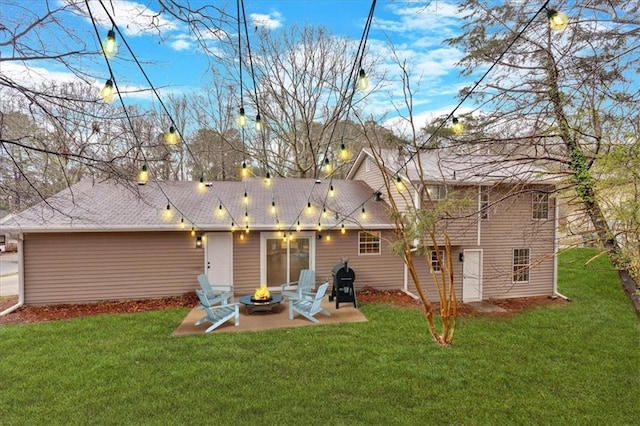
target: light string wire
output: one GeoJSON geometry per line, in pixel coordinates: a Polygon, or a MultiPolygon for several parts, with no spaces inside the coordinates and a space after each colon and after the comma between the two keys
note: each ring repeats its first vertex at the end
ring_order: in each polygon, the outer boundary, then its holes
{"type": "MultiPolygon", "coordinates": [[[[408,157],[395,173],[395,175],[399,175],[402,171],[403,168],[407,167],[408,163],[412,161],[415,156],[427,146],[432,139],[454,115],[455,113],[477,88],[480,84],[491,72],[498,64],[503,57],[522,36],[524,33],[532,24],[542,11],[546,10],[550,0],[546,0],[539,9],[522,28],[513,39],[501,53],[489,68],[483,74],[480,79],[476,81],[471,90],[466,93],[454,108],[424,142],[419,146],[417,150],[408,157]]],[[[386,184],[382,184],[374,193],[375,194],[385,188],[386,184]]],[[[361,206],[348,213],[347,217],[351,217],[361,206]]],[[[335,224],[332,229],[338,226],[335,224]]]]}
{"type": "MultiPolygon", "coordinates": [[[[114,19],[107,9],[102,0],[98,0],[112,25],[126,47],[137,66],[141,72],[154,95],[158,100],[163,110],[168,117],[171,123],[187,150],[187,152],[194,162],[194,164],[199,165],[199,161],[195,156],[183,136],[177,128],[175,121],[160,96],[126,39],[116,24],[114,19]]],[[[103,56],[109,70],[110,77],[118,94],[119,99],[137,145],[141,156],[143,157],[144,163],[148,168],[148,162],[141,143],[136,133],[131,119],[123,100],[108,59],[103,51],[103,56]]],[[[156,185],[160,191],[167,199],[168,205],[172,205],[180,215],[192,225],[192,230],[198,225],[186,215],[175,203],[171,202],[170,198],[165,190],[152,174],[152,180],[156,185]]],[[[97,37],[100,41],[100,35],[87,0],[84,0],[97,37]]],[[[221,206],[225,206],[220,197],[215,195],[221,206]]],[[[235,221],[229,209],[226,209],[233,222],[235,221]]]]}

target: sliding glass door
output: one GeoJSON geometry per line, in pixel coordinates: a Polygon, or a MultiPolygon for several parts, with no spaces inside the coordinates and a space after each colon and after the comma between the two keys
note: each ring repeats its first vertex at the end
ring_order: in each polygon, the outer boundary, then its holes
{"type": "Polygon", "coordinates": [[[313,232],[299,232],[293,234],[292,238],[279,236],[278,233],[262,233],[261,238],[261,282],[266,283],[268,287],[276,287],[284,283],[297,280],[302,269],[314,269],[314,251],[315,237],[313,232]]]}

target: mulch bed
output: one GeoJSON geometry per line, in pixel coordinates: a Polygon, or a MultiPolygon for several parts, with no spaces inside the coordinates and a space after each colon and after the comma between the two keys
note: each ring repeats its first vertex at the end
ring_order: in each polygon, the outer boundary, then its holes
{"type": "MultiPolygon", "coordinates": [[[[194,292],[190,292],[181,296],[129,301],[107,301],[95,303],[35,306],[24,306],[9,314],[0,317],[0,324],[14,324],[61,320],[100,314],[131,313],[184,307],[191,308],[197,305],[198,300],[194,292]]],[[[460,316],[489,315],[501,317],[512,316],[532,307],[550,304],[562,304],[567,303],[564,299],[558,298],[554,299],[546,297],[530,297],[525,298],[494,300],[488,301],[506,310],[499,313],[479,313],[470,305],[459,303],[458,312],[460,316]]],[[[383,303],[408,308],[422,309],[422,305],[420,301],[399,290],[380,290],[366,286],[356,292],[358,303],[383,303]]],[[[0,312],[16,303],[17,297],[0,299],[0,312]]],[[[433,307],[437,310],[437,304],[433,307]]]]}

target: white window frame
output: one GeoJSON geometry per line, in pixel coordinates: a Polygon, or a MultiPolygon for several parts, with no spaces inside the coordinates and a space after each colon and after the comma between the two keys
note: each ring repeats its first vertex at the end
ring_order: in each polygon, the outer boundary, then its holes
{"type": "Polygon", "coordinates": [[[534,192],[532,195],[532,220],[549,220],[549,194],[545,192],[534,192]]]}
{"type": "Polygon", "coordinates": [[[530,248],[515,248],[512,252],[512,283],[528,283],[530,280],[530,248]]]}
{"type": "MultiPolygon", "coordinates": [[[[441,273],[442,271],[442,266],[438,263],[436,250],[430,250],[431,264],[432,271],[436,272],[437,273],[441,273]]],[[[445,261],[446,261],[445,255],[446,256],[445,250],[438,250],[440,251],[440,255],[444,262],[445,261]]]]}
{"type": "Polygon", "coordinates": [[[429,194],[432,201],[438,201],[445,200],[447,196],[447,189],[445,185],[435,184],[426,185],[426,190],[429,194]]]}
{"type": "Polygon", "coordinates": [[[480,186],[480,201],[479,205],[480,219],[485,220],[489,220],[489,205],[490,201],[489,188],[488,186],[480,186]]]}
{"type": "Polygon", "coordinates": [[[358,234],[358,256],[381,255],[381,231],[359,231],[358,234]],[[377,252],[373,251],[362,251],[367,249],[368,247],[374,248],[377,243],[377,252]],[[374,238],[370,240],[363,238],[374,238]]]}

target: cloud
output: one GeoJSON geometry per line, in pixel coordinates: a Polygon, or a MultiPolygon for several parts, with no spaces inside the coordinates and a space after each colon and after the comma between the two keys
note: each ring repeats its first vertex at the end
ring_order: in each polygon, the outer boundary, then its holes
{"type": "Polygon", "coordinates": [[[171,48],[177,51],[187,50],[191,48],[191,43],[183,39],[179,39],[169,44],[171,48]]]}
{"type": "Polygon", "coordinates": [[[254,13],[250,14],[250,18],[252,23],[255,27],[260,27],[265,28],[270,30],[274,30],[282,26],[282,15],[277,12],[273,12],[269,14],[260,14],[254,13]]]}
{"type": "Polygon", "coordinates": [[[159,11],[155,11],[145,4],[127,0],[111,0],[107,2],[96,0],[89,0],[88,5],[92,15],[90,15],[84,2],[78,2],[74,0],[59,0],[60,4],[70,7],[76,14],[81,16],[90,22],[92,16],[95,23],[99,26],[105,28],[112,28],[112,23],[108,16],[111,16],[119,30],[123,32],[128,36],[137,36],[145,34],[156,33],[159,31],[172,31],[177,29],[178,25],[174,22],[167,19],[159,11]]]}

